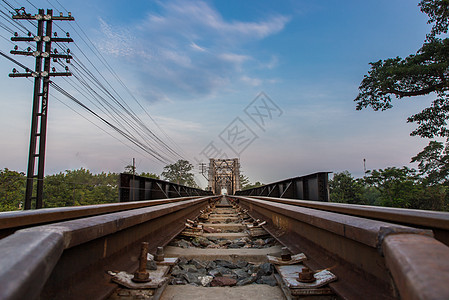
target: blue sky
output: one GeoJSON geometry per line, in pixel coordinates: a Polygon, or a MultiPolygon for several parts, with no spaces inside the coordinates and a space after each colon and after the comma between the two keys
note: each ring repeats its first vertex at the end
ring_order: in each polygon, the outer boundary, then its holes
{"type": "MultiPolygon", "coordinates": [[[[222,155],[233,157],[240,155],[242,170],[253,181],[269,182],[320,171],[340,172],[347,169],[356,176],[363,176],[363,158],[369,169],[408,165],[411,157],[420,151],[429,141],[409,136],[415,125],[406,123],[406,117],[419,111],[431,102],[432,97],[399,100],[389,112],[375,112],[371,110],[356,111],[354,102],[360,81],[369,69],[369,62],[391,57],[408,55],[416,52],[422,44],[429,29],[426,15],[420,12],[416,2],[408,0],[348,1],[335,0],[311,1],[174,1],[60,1],[15,1],[8,1],[15,6],[24,6],[31,14],[37,10],[32,6],[64,11],[59,3],[75,17],[77,23],[72,26],[60,21],[58,31],[69,31],[76,43],[69,48],[88,65],[88,57],[97,69],[158,136],[167,141],[166,134],[175,142],[183,156],[193,163],[205,161],[204,150],[212,142],[222,155]],[[261,101],[258,96],[263,91],[277,108],[261,128],[245,112],[245,108],[261,101]],[[251,143],[234,151],[225,143],[226,133],[238,120],[256,137],[251,143]],[[127,87],[162,129],[157,127],[91,52],[79,27],[86,34],[127,87]]],[[[46,173],[50,174],[83,166],[95,172],[108,171],[119,172],[136,157],[138,171],[161,173],[163,164],[123,144],[130,144],[57,92],[52,90],[49,106],[49,129],[47,141],[46,173]]],[[[32,83],[26,79],[6,77],[15,65],[1,57],[0,87],[2,91],[0,116],[1,166],[25,172],[27,163],[32,92],[32,83]]],[[[54,78],[55,82],[87,104],[90,99],[82,98],[63,78],[54,78]]],[[[14,45],[0,38],[0,50],[8,53],[14,45]]],[[[33,66],[33,59],[14,57],[29,66],[33,66]]],[[[0,28],[1,37],[9,38],[11,33],[0,28]]],[[[205,187],[205,181],[197,174],[198,183],[205,187]]]]}

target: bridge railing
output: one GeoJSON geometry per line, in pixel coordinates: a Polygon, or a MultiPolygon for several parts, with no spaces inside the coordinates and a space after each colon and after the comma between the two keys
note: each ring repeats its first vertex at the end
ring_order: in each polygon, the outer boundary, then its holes
{"type": "Polygon", "coordinates": [[[250,189],[238,191],[234,194],[241,196],[263,196],[279,198],[285,198],[307,200],[311,200],[329,202],[329,197],[328,174],[332,172],[317,172],[309,175],[291,178],[250,189]]]}
{"type": "Polygon", "coordinates": [[[205,196],[212,195],[212,192],[173,183],[162,180],[129,174],[121,173],[119,181],[119,201],[122,202],[136,201],[171,198],[197,196],[205,196]]]}

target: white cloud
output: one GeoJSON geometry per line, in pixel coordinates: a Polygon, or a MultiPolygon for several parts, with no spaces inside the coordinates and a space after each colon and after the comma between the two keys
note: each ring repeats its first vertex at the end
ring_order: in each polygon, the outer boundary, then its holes
{"type": "Polygon", "coordinates": [[[206,49],[200,46],[193,42],[191,42],[190,46],[195,50],[202,52],[205,52],[206,50],[206,49]]]}
{"type": "MultiPolygon", "coordinates": [[[[190,98],[215,94],[227,84],[242,79],[255,87],[263,82],[250,75],[244,65],[251,61],[257,66],[261,64],[257,58],[245,54],[245,44],[256,42],[281,31],[289,21],[289,17],[277,15],[269,16],[260,21],[227,20],[213,7],[206,2],[198,1],[170,1],[168,2],[159,2],[161,9],[157,14],[153,13],[149,14],[143,20],[137,21],[132,27],[112,26],[100,18],[100,30],[102,34],[98,39],[98,46],[102,52],[118,57],[125,58],[119,63],[126,64],[128,68],[134,65],[143,74],[137,78],[146,90],[155,90],[163,94],[162,98],[190,98]]],[[[269,62],[264,64],[266,69],[273,69],[277,64],[277,59],[274,55],[269,62]]],[[[148,96],[155,92],[147,92],[148,96]]]]}
{"type": "Polygon", "coordinates": [[[251,78],[247,76],[242,76],[241,79],[241,81],[252,86],[260,86],[262,84],[262,80],[258,78],[251,78]]]}

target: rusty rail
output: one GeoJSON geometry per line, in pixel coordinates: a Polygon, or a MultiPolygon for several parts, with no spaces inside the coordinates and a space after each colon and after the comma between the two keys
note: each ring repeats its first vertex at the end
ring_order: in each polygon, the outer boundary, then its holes
{"type": "Polygon", "coordinates": [[[397,208],[350,204],[336,203],[326,203],[313,201],[290,199],[284,199],[269,197],[255,197],[258,199],[298,206],[311,208],[361,217],[375,220],[388,221],[386,222],[420,228],[431,229],[436,239],[449,246],[449,213],[446,212],[397,208]]]}
{"type": "MultiPolygon", "coordinates": [[[[2,252],[0,259],[0,299],[67,298],[106,298],[116,287],[105,272],[109,270],[123,270],[133,273],[136,269],[140,242],[149,240],[151,252],[166,244],[183,229],[186,218],[194,218],[204,206],[217,198],[212,196],[157,200],[86,207],[43,210],[25,213],[39,224],[43,221],[51,222],[58,218],[58,211],[71,220],[61,219],[54,223],[21,229],[0,241],[2,252]],[[42,211],[42,219],[37,218],[42,211]]],[[[265,229],[293,252],[304,252],[308,257],[307,266],[313,269],[329,268],[339,277],[338,281],[331,284],[332,289],[343,299],[391,299],[395,298],[440,299],[449,298],[449,248],[433,238],[432,230],[417,228],[330,211],[330,208],[340,209],[338,205],[305,201],[282,199],[230,196],[248,210],[253,217],[266,220],[265,229]],[[317,205],[329,205],[327,212],[324,206],[311,208],[298,205],[310,205],[310,203],[317,205]]],[[[421,223],[429,216],[421,215],[421,223]]],[[[16,225],[20,224],[20,219],[15,219],[16,225]]]]}
{"type": "Polygon", "coordinates": [[[293,252],[305,252],[309,259],[306,264],[313,269],[330,268],[341,279],[329,285],[343,299],[387,299],[401,297],[405,299],[449,299],[449,248],[433,238],[432,230],[416,228],[332,212],[289,204],[284,201],[270,201],[253,197],[231,196],[242,206],[248,209],[252,217],[268,221],[265,229],[293,252]]]}
{"type": "Polygon", "coordinates": [[[123,203],[117,203],[69,207],[49,208],[36,210],[0,212],[0,239],[13,233],[17,230],[32,226],[34,226],[86,217],[116,212],[133,209],[183,201],[195,198],[196,197],[181,197],[177,198],[143,201],[138,201],[123,203]]]}
{"type": "Polygon", "coordinates": [[[165,245],[184,228],[185,219],[195,217],[204,206],[216,197],[197,197],[177,202],[143,207],[61,222],[22,229],[0,241],[2,252],[0,259],[0,299],[34,299],[39,297],[46,299],[78,298],[101,299],[117,287],[111,283],[106,271],[111,270],[125,270],[129,272],[135,271],[140,242],[150,240],[150,251],[154,251],[157,246],[165,245]]]}

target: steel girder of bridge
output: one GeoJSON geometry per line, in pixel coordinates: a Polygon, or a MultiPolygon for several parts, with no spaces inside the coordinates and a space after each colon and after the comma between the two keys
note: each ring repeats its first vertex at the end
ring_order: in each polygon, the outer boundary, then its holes
{"type": "Polygon", "coordinates": [[[329,199],[328,172],[319,172],[313,174],[287,179],[257,187],[236,192],[235,195],[246,196],[261,196],[296,199],[307,200],[313,200],[327,202],[329,199]]]}
{"type": "Polygon", "coordinates": [[[213,194],[221,194],[222,189],[226,189],[227,193],[231,195],[240,190],[240,164],[238,158],[230,159],[212,159],[211,157],[209,167],[209,186],[213,194]]]}
{"type": "Polygon", "coordinates": [[[138,201],[171,198],[184,197],[199,196],[207,196],[212,194],[210,191],[189,187],[157,179],[130,174],[120,173],[119,190],[119,201],[122,202],[138,201]]]}

